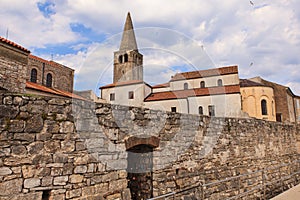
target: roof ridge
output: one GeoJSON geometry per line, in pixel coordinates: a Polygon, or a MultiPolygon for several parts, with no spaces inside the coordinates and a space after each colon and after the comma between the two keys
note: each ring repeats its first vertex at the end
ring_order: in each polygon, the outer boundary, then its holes
{"type": "Polygon", "coordinates": [[[22,46],[14,42],[12,42],[12,41],[7,39],[0,36],[0,41],[4,43],[8,44],[21,50],[27,53],[31,53],[29,52],[31,51],[22,46]]]}

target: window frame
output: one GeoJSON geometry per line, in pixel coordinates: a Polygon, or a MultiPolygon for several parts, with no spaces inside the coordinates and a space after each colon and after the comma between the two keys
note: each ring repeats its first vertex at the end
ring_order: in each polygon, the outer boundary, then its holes
{"type": "Polygon", "coordinates": [[[203,115],[203,108],[204,107],[200,106],[198,108],[198,113],[199,115],[203,115]],[[201,111],[201,112],[200,113],[200,111],[201,111]]]}
{"type": "Polygon", "coordinates": [[[200,88],[205,88],[205,81],[201,81],[200,84],[200,88]]]}
{"type": "Polygon", "coordinates": [[[209,116],[214,117],[215,115],[215,105],[210,105],[209,104],[208,109],[209,116]]]}
{"type": "Polygon", "coordinates": [[[184,83],[184,90],[188,90],[188,83],[184,83]]]}
{"type": "Polygon", "coordinates": [[[32,68],[31,70],[30,77],[30,82],[37,83],[37,69],[36,68],[32,68]],[[34,72],[36,73],[33,73],[34,72]]]}
{"type": "Polygon", "coordinates": [[[46,78],[46,87],[53,87],[53,77],[51,73],[47,73],[46,78]]]}
{"type": "Polygon", "coordinates": [[[128,99],[134,99],[134,91],[129,91],[128,94],[128,99]]]}
{"type": "Polygon", "coordinates": [[[177,112],[177,107],[171,107],[171,112],[177,112]]]}
{"type": "Polygon", "coordinates": [[[115,101],[115,93],[110,93],[110,101],[115,101]]]}
{"type": "Polygon", "coordinates": [[[261,114],[264,115],[268,115],[267,102],[267,100],[266,99],[262,99],[261,102],[261,114]]]}
{"type": "Polygon", "coordinates": [[[222,79],[218,79],[217,82],[217,86],[223,86],[223,82],[222,79]]]}

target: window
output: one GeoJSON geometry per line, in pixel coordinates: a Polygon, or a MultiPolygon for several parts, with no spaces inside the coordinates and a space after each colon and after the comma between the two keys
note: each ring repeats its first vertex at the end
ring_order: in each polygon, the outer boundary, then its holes
{"type": "Polygon", "coordinates": [[[199,114],[202,115],[203,115],[203,107],[201,106],[199,106],[198,109],[199,114]]]}
{"type": "Polygon", "coordinates": [[[202,81],[200,83],[200,88],[205,88],[205,83],[206,82],[202,81]]]}
{"type": "Polygon", "coordinates": [[[215,106],[214,105],[210,105],[209,107],[208,105],[209,116],[215,116],[215,106]]]}
{"type": "Polygon", "coordinates": [[[223,84],[222,80],[220,79],[218,79],[217,84],[218,86],[222,86],[223,84]]]}
{"type": "Polygon", "coordinates": [[[171,107],[171,112],[176,112],[176,107],[171,107]]]}
{"type": "Polygon", "coordinates": [[[52,87],[52,76],[49,72],[46,77],[46,86],[48,87],[52,87]]]}
{"type": "Polygon", "coordinates": [[[118,59],[119,63],[122,63],[123,62],[123,58],[121,54],[118,59]]]}
{"type": "Polygon", "coordinates": [[[37,70],[36,69],[32,69],[31,72],[31,76],[30,81],[34,83],[38,82],[37,81],[37,70]]]}
{"type": "Polygon", "coordinates": [[[276,121],[278,122],[282,122],[282,114],[280,113],[276,113],[276,121]]]}
{"type": "Polygon", "coordinates": [[[261,109],[262,115],[267,115],[267,101],[263,99],[261,102],[261,109]]]}
{"type": "Polygon", "coordinates": [[[128,62],[128,54],[125,54],[124,57],[124,62],[128,62]]]}
{"type": "Polygon", "coordinates": [[[134,99],[134,92],[133,91],[129,91],[128,96],[129,99],[134,99]]]}
{"type": "Polygon", "coordinates": [[[184,90],[187,90],[188,88],[188,83],[184,83],[184,90]]]}
{"type": "Polygon", "coordinates": [[[115,99],[115,93],[110,93],[110,101],[114,101],[115,99]]]}

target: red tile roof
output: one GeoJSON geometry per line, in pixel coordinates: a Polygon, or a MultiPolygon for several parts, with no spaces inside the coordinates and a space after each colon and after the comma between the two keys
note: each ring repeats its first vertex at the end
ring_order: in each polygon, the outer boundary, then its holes
{"type": "Polygon", "coordinates": [[[203,88],[199,88],[187,90],[168,91],[164,92],[153,93],[146,97],[145,101],[155,101],[162,100],[179,99],[196,96],[208,96],[212,95],[229,94],[240,93],[240,86],[238,85],[232,85],[228,86],[217,87],[203,88]]]}
{"type": "Polygon", "coordinates": [[[80,96],[73,93],[72,93],[65,91],[52,88],[50,88],[34,83],[30,82],[26,82],[26,88],[36,90],[42,92],[48,93],[65,97],[78,99],[83,100],[88,100],[80,96]]]}
{"type": "Polygon", "coordinates": [[[190,79],[200,78],[214,76],[232,74],[237,74],[238,72],[238,66],[229,66],[225,67],[212,69],[195,71],[180,73],[175,74],[174,77],[172,77],[171,81],[175,81],[179,80],[190,79]]]}
{"type": "Polygon", "coordinates": [[[159,84],[154,86],[151,87],[153,88],[163,88],[171,86],[170,85],[169,81],[168,83],[159,84]]]}
{"type": "Polygon", "coordinates": [[[23,47],[22,46],[15,43],[11,41],[0,36],[0,41],[3,43],[10,45],[19,49],[27,53],[29,53],[31,52],[27,49],[23,47]]]}
{"type": "Polygon", "coordinates": [[[126,81],[114,83],[103,86],[100,87],[100,89],[112,88],[117,86],[121,86],[130,85],[143,83],[149,86],[150,87],[152,86],[150,86],[146,83],[140,80],[133,80],[131,81],[126,81]]]}

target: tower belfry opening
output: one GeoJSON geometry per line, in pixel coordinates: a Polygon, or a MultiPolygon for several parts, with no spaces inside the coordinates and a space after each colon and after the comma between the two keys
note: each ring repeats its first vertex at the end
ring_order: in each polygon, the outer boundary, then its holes
{"type": "Polygon", "coordinates": [[[113,78],[114,83],[129,81],[143,81],[143,55],[138,52],[138,49],[134,31],[132,20],[130,14],[131,13],[128,13],[126,19],[123,31],[122,38],[120,45],[119,51],[114,52],[114,80],[113,78]]]}

